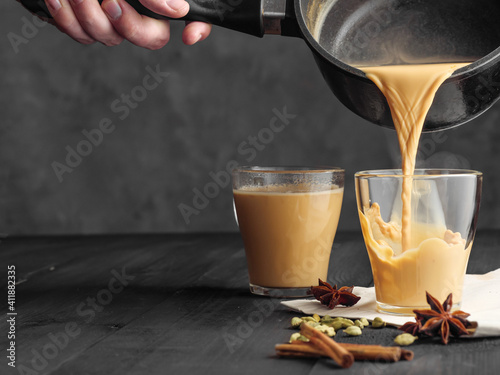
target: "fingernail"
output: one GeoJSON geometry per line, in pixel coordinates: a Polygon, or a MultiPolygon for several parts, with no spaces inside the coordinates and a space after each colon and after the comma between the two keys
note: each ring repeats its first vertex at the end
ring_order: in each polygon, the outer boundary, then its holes
{"type": "Polygon", "coordinates": [[[71,0],[71,2],[75,5],[77,5],[83,2],[85,0],[71,0]]]}
{"type": "Polygon", "coordinates": [[[58,11],[61,7],[61,4],[59,0],[47,0],[47,4],[50,9],[54,11],[58,11]]]}
{"type": "Polygon", "coordinates": [[[167,6],[168,6],[174,10],[177,11],[184,9],[187,5],[187,2],[184,0],[167,0],[167,6]]]}
{"type": "Polygon", "coordinates": [[[198,42],[202,39],[202,34],[199,34],[198,38],[197,38],[193,44],[197,43],[198,42]]]}
{"type": "Polygon", "coordinates": [[[103,6],[104,11],[108,14],[108,16],[114,20],[115,20],[119,19],[122,15],[122,10],[118,3],[114,0],[111,1],[107,2],[103,5],[103,6]]]}

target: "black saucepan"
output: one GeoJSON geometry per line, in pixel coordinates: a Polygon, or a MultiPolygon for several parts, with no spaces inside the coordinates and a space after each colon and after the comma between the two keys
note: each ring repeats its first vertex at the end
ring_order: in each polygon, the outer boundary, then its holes
{"type": "MultiPolygon", "coordinates": [[[[388,104],[380,90],[355,66],[452,62],[474,62],[454,73],[439,89],[424,125],[424,131],[440,130],[460,125],[475,118],[492,106],[500,98],[500,1],[484,0],[188,0],[191,10],[183,20],[199,20],[260,37],[267,33],[303,38],[309,46],[326,81],[337,98],[353,112],[373,123],[388,127],[393,127],[388,104]]],[[[21,0],[26,7],[35,13],[48,15],[47,8],[42,0],[21,0]]],[[[126,0],[141,13],[156,18],[165,18],[148,10],[137,0],[126,0]]]]}

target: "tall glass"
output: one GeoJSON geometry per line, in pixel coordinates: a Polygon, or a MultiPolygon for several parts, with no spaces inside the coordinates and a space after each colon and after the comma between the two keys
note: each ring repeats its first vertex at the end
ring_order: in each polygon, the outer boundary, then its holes
{"type": "Polygon", "coordinates": [[[326,281],[331,250],[339,219],[342,203],[344,183],[344,170],[339,168],[281,167],[238,167],[233,172],[233,191],[236,214],[246,253],[251,293],[281,297],[302,297],[307,295],[310,287],[318,285],[318,277],[326,281]]]}
{"type": "Polygon", "coordinates": [[[481,172],[465,170],[425,169],[427,170],[416,170],[413,176],[403,176],[400,170],[381,170],[357,172],[355,178],[358,209],[363,234],[371,265],[375,287],[377,306],[380,311],[399,314],[411,314],[414,308],[429,308],[426,300],[426,291],[443,303],[449,293],[453,293],[453,308],[459,308],[462,298],[463,281],[475,233],[481,195],[482,177],[481,172]],[[411,210],[406,218],[407,224],[403,224],[402,215],[403,209],[402,186],[405,179],[411,183],[411,195],[405,197],[405,203],[411,210]]]}

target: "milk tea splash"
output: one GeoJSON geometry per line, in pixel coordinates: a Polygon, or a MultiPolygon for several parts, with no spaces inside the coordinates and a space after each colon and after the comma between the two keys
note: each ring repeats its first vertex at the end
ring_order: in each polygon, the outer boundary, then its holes
{"type": "MultiPolygon", "coordinates": [[[[436,92],[442,83],[456,70],[467,65],[458,63],[452,64],[405,65],[368,67],[359,68],[378,86],[385,96],[389,104],[400,147],[402,159],[402,169],[401,204],[394,202],[389,223],[382,219],[379,203],[373,201],[369,207],[362,207],[359,214],[365,242],[372,267],[377,301],[384,310],[399,313],[411,313],[413,308],[426,307],[425,290],[443,301],[451,291],[455,302],[460,303],[462,296],[463,279],[472,243],[466,248],[466,242],[459,233],[455,233],[447,229],[441,203],[429,181],[413,179],[419,141],[426,116],[431,106],[436,92]],[[433,218],[419,215],[417,208],[423,201],[431,210],[433,218]]],[[[361,194],[367,193],[361,185],[361,194]]]]}
{"type": "MultiPolygon", "coordinates": [[[[397,134],[402,158],[402,174],[409,177],[414,173],[419,141],[422,131],[426,116],[432,104],[435,94],[443,82],[452,75],[454,71],[468,65],[467,63],[449,64],[401,65],[367,67],[359,68],[365,72],[366,76],[376,84],[385,96],[388,102],[397,134]]],[[[401,244],[403,252],[410,248],[411,236],[411,199],[412,179],[408,177],[403,179],[402,193],[401,244]]]]}

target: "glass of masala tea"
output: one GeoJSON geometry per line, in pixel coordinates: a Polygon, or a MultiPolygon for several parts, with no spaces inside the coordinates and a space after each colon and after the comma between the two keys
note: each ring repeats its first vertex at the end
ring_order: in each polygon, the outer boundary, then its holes
{"type": "Polygon", "coordinates": [[[414,175],[403,175],[401,170],[380,170],[359,172],[355,174],[355,182],[358,210],[362,230],[372,269],[378,311],[410,315],[413,309],[427,309],[426,291],[441,301],[445,300],[449,293],[453,293],[453,308],[457,309],[461,303],[464,277],[475,233],[480,202],[482,183],[482,174],[476,171],[466,170],[434,169],[416,169],[414,175]]]}
{"type": "Polygon", "coordinates": [[[236,216],[243,241],[246,255],[251,293],[276,297],[303,297],[309,295],[311,286],[318,286],[318,279],[326,280],[331,250],[339,219],[343,196],[345,170],[334,167],[239,167],[233,170],[233,193],[236,216]]]}

